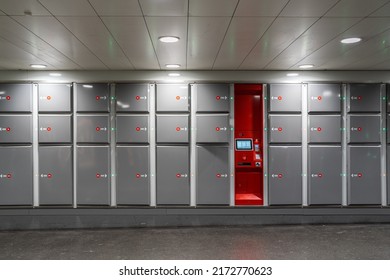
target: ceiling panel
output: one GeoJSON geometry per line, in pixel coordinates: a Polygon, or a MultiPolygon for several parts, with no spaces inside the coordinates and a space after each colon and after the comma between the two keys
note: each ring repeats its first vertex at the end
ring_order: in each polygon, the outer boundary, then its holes
{"type": "Polygon", "coordinates": [[[234,17],[230,25],[220,51],[214,65],[214,69],[237,69],[247,55],[268,28],[275,18],[273,17],[234,17]]]}
{"type": "Polygon", "coordinates": [[[89,49],[110,69],[132,69],[134,68],[131,63],[115,40],[111,35],[99,17],[58,17],[57,19],[62,23],[89,49]]]}
{"type": "Polygon", "coordinates": [[[156,51],[158,60],[160,65],[163,70],[166,64],[180,64],[182,69],[186,69],[186,52],[187,30],[187,17],[147,17],[146,20],[149,32],[154,46],[156,51]],[[165,36],[167,35],[180,37],[180,41],[176,43],[163,43],[157,40],[161,36],[165,36]]]}
{"type": "Polygon", "coordinates": [[[363,57],[357,61],[351,64],[343,66],[344,69],[364,69],[389,70],[388,63],[385,62],[389,60],[390,60],[390,47],[386,47],[377,52],[373,54],[368,54],[363,57]],[[388,67],[386,68],[382,68],[386,66],[388,67]]]}
{"type": "Polygon", "coordinates": [[[24,15],[26,11],[27,12],[31,12],[33,16],[34,15],[50,15],[50,13],[36,0],[0,0],[0,10],[9,15],[24,15]]]}
{"type": "Polygon", "coordinates": [[[93,70],[96,69],[107,69],[107,67],[93,54],[68,30],[57,20],[53,17],[31,17],[19,16],[14,18],[24,26],[45,41],[84,68],[93,70]]]}
{"type": "Polygon", "coordinates": [[[361,18],[323,18],[318,21],[308,30],[304,33],[293,43],[269,64],[266,68],[274,70],[279,69],[288,69],[295,64],[333,39],[359,21],[361,18]]]}
{"type": "Polygon", "coordinates": [[[238,0],[211,0],[213,1],[207,0],[190,0],[189,5],[189,15],[192,16],[232,16],[234,12],[238,2],[238,0]]]}
{"type": "Polygon", "coordinates": [[[261,39],[247,57],[239,68],[242,69],[262,69],[278,55],[282,51],[292,43],[315,22],[319,18],[277,18],[261,39]]]}
{"type": "Polygon", "coordinates": [[[25,28],[15,21],[9,17],[4,17],[0,17],[0,37],[4,38],[9,42],[23,50],[52,65],[56,68],[65,70],[76,69],[81,69],[78,65],[61,53],[25,28]]]}
{"type": "MultiPolygon", "coordinates": [[[[372,70],[389,70],[390,68],[390,59],[386,59],[388,60],[383,60],[379,63],[375,65],[370,67],[369,69],[372,70]]],[[[388,50],[388,53],[390,53],[390,50],[388,50]]]]}
{"type": "Polygon", "coordinates": [[[155,53],[155,52],[146,27],[144,19],[141,17],[102,17],[102,19],[109,30],[121,47],[137,70],[152,69],[160,69],[155,53]]]}
{"type": "Polygon", "coordinates": [[[325,16],[332,17],[363,17],[367,16],[383,5],[389,1],[387,0],[342,0],[332,8],[325,16]]]}
{"type": "Polygon", "coordinates": [[[323,15],[333,6],[340,0],[291,0],[286,6],[281,13],[280,16],[292,16],[296,17],[300,16],[307,17],[319,17],[323,15]]]}
{"type": "Polygon", "coordinates": [[[260,1],[258,0],[241,0],[238,5],[236,11],[235,16],[277,16],[281,12],[283,8],[288,2],[288,0],[264,0],[260,1]]]}
{"type": "Polygon", "coordinates": [[[108,0],[110,1],[104,0],[88,0],[94,8],[97,13],[102,16],[142,16],[142,13],[139,4],[138,0],[108,0]]]}
{"type": "Polygon", "coordinates": [[[96,16],[96,14],[92,7],[87,0],[39,0],[39,2],[47,8],[53,15],[58,16],[96,16]]]}
{"type": "Polygon", "coordinates": [[[188,12],[188,0],[157,0],[159,1],[153,0],[140,0],[141,7],[145,16],[187,16],[188,12]]]}
{"type": "Polygon", "coordinates": [[[231,17],[190,17],[189,22],[188,42],[187,65],[188,68],[193,69],[211,70],[216,57],[229,24],[231,17]]]}
{"type": "Polygon", "coordinates": [[[370,14],[370,18],[371,16],[374,17],[390,17],[390,1],[389,3],[379,9],[374,12],[375,13],[370,14]]]}

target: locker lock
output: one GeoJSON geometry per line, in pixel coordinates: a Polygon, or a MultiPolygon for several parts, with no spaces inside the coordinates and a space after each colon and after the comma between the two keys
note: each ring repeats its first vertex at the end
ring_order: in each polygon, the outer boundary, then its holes
{"type": "Polygon", "coordinates": [[[6,174],[0,174],[0,178],[12,179],[10,178],[12,178],[12,174],[10,173],[6,174]]]}

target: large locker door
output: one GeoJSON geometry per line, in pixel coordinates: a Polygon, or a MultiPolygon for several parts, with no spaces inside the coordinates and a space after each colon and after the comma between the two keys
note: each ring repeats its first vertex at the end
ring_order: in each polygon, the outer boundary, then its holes
{"type": "Polygon", "coordinates": [[[309,143],[341,143],[341,116],[317,115],[308,115],[309,132],[309,143]]]}
{"type": "Polygon", "coordinates": [[[124,115],[126,116],[118,115],[117,118],[117,131],[116,129],[117,137],[117,143],[149,143],[149,115],[124,115]]]}
{"type": "Polygon", "coordinates": [[[0,84],[0,92],[3,92],[0,96],[0,112],[11,112],[28,113],[32,112],[32,84],[0,84]]]}
{"type": "Polygon", "coordinates": [[[189,143],[189,115],[157,115],[157,143],[189,143]]]}
{"type": "MultiPolygon", "coordinates": [[[[390,176],[388,175],[387,176],[387,204],[390,205],[390,176]]],[[[390,174],[390,147],[388,144],[387,149],[387,174],[388,174],[390,174]]]]}
{"type": "Polygon", "coordinates": [[[309,205],[329,204],[327,205],[336,204],[342,204],[342,151],[341,146],[309,146],[309,170],[308,174],[309,178],[309,205]]]}
{"type": "Polygon", "coordinates": [[[77,143],[109,143],[109,137],[110,133],[109,128],[109,116],[103,116],[81,115],[77,115],[77,143]]]}
{"type": "Polygon", "coordinates": [[[271,84],[269,87],[270,91],[269,98],[269,112],[295,112],[297,113],[301,112],[302,100],[302,88],[301,84],[271,84]]]}
{"type": "Polygon", "coordinates": [[[111,178],[109,163],[109,153],[110,155],[109,147],[104,146],[100,147],[96,146],[91,147],[77,147],[77,204],[82,205],[110,205],[110,176],[111,178]]]}
{"type": "Polygon", "coordinates": [[[381,117],[378,115],[348,115],[347,119],[348,121],[348,143],[381,143],[381,117]]]}
{"type": "Polygon", "coordinates": [[[298,205],[302,204],[302,150],[301,146],[269,146],[269,203],[271,205],[298,205]]]}
{"type": "Polygon", "coordinates": [[[72,146],[49,146],[43,147],[42,145],[39,149],[39,200],[41,205],[71,205],[73,201],[72,164],[72,146]]]}
{"type": "Polygon", "coordinates": [[[67,115],[39,115],[39,143],[72,143],[72,125],[71,116],[67,115]]]}
{"type": "Polygon", "coordinates": [[[381,163],[380,146],[349,146],[348,149],[348,204],[352,205],[361,204],[381,204],[381,163]]]}
{"type": "Polygon", "coordinates": [[[205,146],[197,146],[197,199],[197,204],[213,204],[228,205],[230,200],[230,191],[229,160],[229,147],[205,146]]]}
{"type": "Polygon", "coordinates": [[[0,205],[32,205],[33,199],[33,155],[31,146],[21,146],[19,147],[0,147],[0,205]]]}
{"type": "Polygon", "coordinates": [[[156,104],[157,104],[156,108],[157,112],[189,112],[189,108],[190,104],[189,100],[188,87],[187,85],[179,84],[158,84],[156,88],[156,104]]]}
{"type": "Polygon", "coordinates": [[[353,112],[380,112],[381,110],[380,84],[350,84],[348,93],[347,98],[347,111],[352,113],[353,112]]]}
{"type": "Polygon", "coordinates": [[[302,143],[302,122],[301,115],[269,115],[269,143],[302,143]]]}
{"type": "Polygon", "coordinates": [[[326,113],[332,112],[337,113],[341,111],[341,86],[338,84],[308,84],[308,111],[311,112],[328,112],[326,113]]]}
{"type": "Polygon", "coordinates": [[[28,144],[32,143],[32,115],[2,115],[0,118],[0,143],[14,144],[19,143],[28,143],[28,144]]]}
{"type": "Polygon", "coordinates": [[[150,205],[150,184],[149,161],[149,146],[118,146],[117,151],[117,205],[150,205]]]}
{"type": "Polygon", "coordinates": [[[115,89],[116,99],[116,112],[128,112],[147,113],[149,110],[149,91],[148,84],[117,84],[115,89]]]}
{"type": "Polygon", "coordinates": [[[39,84],[39,112],[67,112],[67,113],[71,112],[71,85],[67,84],[39,84]]]}
{"type": "Polygon", "coordinates": [[[198,84],[194,85],[197,89],[197,106],[196,111],[197,113],[218,112],[229,112],[229,101],[230,103],[229,84],[198,84]]]}
{"type": "Polygon", "coordinates": [[[197,123],[197,130],[196,143],[228,143],[230,139],[229,117],[228,114],[223,114],[215,115],[208,114],[206,115],[196,115],[197,123]]]}
{"type": "Polygon", "coordinates": [[[109,106],[110,102],[109,93],[109,84],[77,84],[77,112],[109,112],[109,106]]]}
{"type": "Polygon", "coordinates": [[[189,168],[189,148],[186,146],[157,146],[157,204],[175,205],[188,205],[190,202],[190,186],[189,182],[190,177],[189,168]]]}

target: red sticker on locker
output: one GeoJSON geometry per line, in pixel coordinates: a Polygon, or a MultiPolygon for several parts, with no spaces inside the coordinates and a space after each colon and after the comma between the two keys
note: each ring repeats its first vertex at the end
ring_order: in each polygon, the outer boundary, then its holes
{"type": "Polygon", "coordinates": [[[221,174],[216,174],[216,177],[219,178],[221,177],[221,174]]]}
{"type": "Polygon", "coordinates": [[[8,174],[5,176],[9,179],[13,178],[12,177],[12,174],[8,174]]]}
{"type": "Polygon", "coordinates": [[[181,174],[177,173],[179,174],[176,174],[176,177],[179,178],[181,177],[181,174]]]}
{"type": "Polygon", "coordinates": [[[322,100],[322,96],[318,96],[317,100],[318,99],[320,102],[322,100]]]}
{"type": "Polygon", "coordinates": [[[321,174],[320,172],[318,175],[319,178],[322,178],[323,176],[322,172],[321,174]]]}
{"type": "Polygon", "coordinates": [[[52,178],[52,174],[50,173],[46,176],[50,179],[52,178]]]}
{"type": "Polygon", "coordinates": [[[180,100],[180,96],[176,96],[176,100],[180,100]]]}
{"type": "Polygon", "coordinates": [[[220,128],[218,127],[216,127],[216,131],[220,131],[220,128]]]}
{"type": "Polygon", "coordinates": [[[362,131],[362,127],[358,127],[358,129],[357,129],[359,132],[362,131]]]}
{"type": "Polygon", "coordinates": [[[278,100],[282,100],[282,96],[278,96],[277,98],[278,100]]]}
{"type": "Polygon", "coordinates": [[[97,173],[96,176],[96,178],[100,178],[101,176],[101,175],[97,173]]]}
{"type": "Polygon", "coordinates": [[[278,127],[278,131],[281,132],[283,130],[282,127],[278,127]]]}
{"type": "Polygon", "coordinates": [[[9,128],[8,126],[6,129],[7,132],[10,132],[11,130],[10,126],[9,128]]]}
{"type": "Polygon", "coordinates": [[[47,100],[51,100],[51,96],[47,96],[47,100]]]}
{"type": "Polygon", "coordinates": [[[318,132],[321,132],[322,130],[321,126],[320,128],[319,126],[317,129],[318,132]]]}
{"type": "Polygon", "coordinates": [[[216,96],[216,100],[220,100],[220,96],[216,96]]]}
{"type": "Polygon", "coordinates": [[[100,97],[98,96],[96,96],[96,100],[100,100],[100,97]]]}
{"type": "Polygon", "coordinates": [[[141,176],[138,172],[136,175],[136,178],[140,178],[141,176]]]}
{"type": "Polygon", "coordinates": [[[180,127],[176,127],[176,131],[180,131],[181,130],[180,127]]]}
{"type": "Polygon", "coordinates": [[[96,131],[100,131],[100,127],[96,127],[96,131]]]}
{"type": "Polygon", "coordinates": [[[6,96],[6,100],[10,100],[12,98],[10,96],[6,96]]]}
{"type": "Polygon", "coordinates": [[[362,100],[362,96],[358,96],[357,98],[359,101],[362,100]]]}
{"type": "Polygon", "coordinates": [[[136,127],[136,131],[140,131],[140,127],[136,127]]]}
{"type": "Polygon", "coordinates": [[[136,100],[140,100],[140,96],[136,96],[136,100]]]}
{"type": "Polygon", "coordinates": [[[364,175],[362,173],[358,173],[358,177],[360,178],[364,175]]]}
{"type": "Polygon", "coordinates": [[[282,174],[278,174],[278,178],[283,178],[283,175],[282,174]]]}
{"type": "Polygon", "coordinates": [[[52,130],[51,127],[48,127],[47,130],[49,132],[52,130]]]}

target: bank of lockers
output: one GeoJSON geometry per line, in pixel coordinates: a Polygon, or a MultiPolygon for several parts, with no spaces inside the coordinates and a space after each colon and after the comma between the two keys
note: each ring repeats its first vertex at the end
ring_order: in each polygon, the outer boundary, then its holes
{"type": "Polygon", "coordinates": [[[72,150],[72,146],[39,146],[39,205],[71,205],[73,201],[73,177],[72,150]]]}
{"type": "Polygon", "coordinates": [[[308,161],[308,193],[309,205],[340,205],[342,202],[342,151],[341,146],[309,146],[308,153],[309,158],[308,161]]]}
{"type": "Polygon", "coordinates": [[[117,127],[116,131],[117,139],[117,143],[149,143],[149,115],[121,115],[117,117],[117,121],[116,125],[117,127]]]}
{"type": "Polygon", "coordinates": [[[16,112],[21,113],[28,113],[32,112],[32,84],[0,84],[0,113],[16,112]]]}
{"type": "Polygon", "coordinates": [[[82,147],[77,147],[77,160],[76,164],[77,170],[77,204],[82,205],[110,205],[110,177],[111,177],[109,161],[110,155],[109,147],[105,146],[84,146],[82,147]]]}
{"type": "Polygon", "coordinates": [[[39,102],[39,112],[55,112],[68,113],[72,111],[71,100],[71,85],[67,84],[39,84],[38,88],[39,102]]]}
{"type": "Polygon", "coordinates": [[[229,84],[197,84],[192,86],[193,89],[196,88],[197,96],[197,105],[196,112],[200,113],[215,112],[229,112],[230,95],[229,92],[229,84]]]}
{"type": "Polygon", "coordinates": [[[379,115],[347,115],[347,132],[348,143],[380,143],[381,139],[381,120],[379,115]]]}
{"type": "Polygon", "coordinates": [[[230,183],[229,164],[229,147],[225,146],[196,146],[197,160],[197,199],[196,197],[197,204],[209,205],[228,205],[230,201],[230,188],[229,181],[230,183]]]}
{"type": "Polygon", "coordinates": [[[149,110],[149,88],[148,84],[117,84],[115,89],[116,99],[116,112],[128,112],[147,113],[149,110]]]}
{"type": "Polygon", "coordinates": [[[0,115],[0,143],[14,144],[23,143],[32,143],[32,115],[0,115]]]}
{"type": "Polygon", "coordinates": [[[323,112],[331,112],[336,113],[341,111],[341,84],[308,84],[308,110],[310,113],[323,112]]]}
{"type": "Polygon", "coordinates": [[[150,205],[150,183],[149,160],[149,146],[119,146],[116,148],[117,162],[117,205],[150,205]]]}
{"type": "Polygon", "coordinates": [[[72,120],[70,115],[39,115],[39,143],[72,143],[72,120]]]}
{"type": "Polygon", "coordinates": [[[269,135],[269,143],[300,143],[302,140],[302,124],[301,115],[269,115],[269,125],[268,129],[269,135]]]}
{"type": "Polygon", "coordinates": [[[0,205],[32,205],[33,199],[33,154],[31,146],[21,146],[19,147],[0,147],[0,205]]]}
{"type": "Polygon", "coordinates": [[[157,112],[189,112],[189,106],[190,102],[189,101],[188,86],[181,84],[158,84],[156,88],[156,96],[157,104],[156,108],[157,112]]]}
{"type": "Polygon", "coordinates": [[[301,112],[302,100],[302,86],[299,84],[271,84],[269,87],[269,112],[286,112],[297,113],[301,112]]]}
{"type": "Polygon", "coordinates": [[[189,115],[185,114],[181,115],[157,115],[157,143],[189,143],[189,115]]]}
{"type": "Polygon", "coordinates": [[[196,143],[228,143],[230,139],[229,114],[201,114],[196,116],[197,129],[196,132],[196,143]]]}
{"type": "Polygon", "coordinates": [[[77,115],[77,143],[109,143],[110,128],[109,125],[109,116],[107,115],[103,116],[99,115],[77,115]]]}
{"type": "Polygon", "coordinates": [[[190,202],[190,183],[189,160],[189,150],[188,146],[157,146],[157,204],[164,205],[188,205],[190,202]]]}
{"type": "Polygon", "coordinates": [[[381,204],[381,163],[380,146],[349,146],[348,149],[348,205],[363,204],[381,204]]]}
{"type": "Polygon", "coordinates": [[[109,112],[110,97],[109,92],[109,84],[77,84],[77,93],[75,98],[77,98],[77,112],[109,112]]]}
{"type": "Polygon", "coordinates": [[[347,111],[352,113],[357,112],[381,112],[381,98],[380,94],[381,84],[348,84],[347,101],[347,111]]]}
{"type": "Polygon", "coordinates": [[[341,126],[341,116],[327,115],[308,115],[308,129],[309,143],[341,143],[341,133],[342,135],[341,126]]]}
{"type": "Polygon", "coordinates": [[[302,150],[301,146],[269,146],[269,172],[268,176],[269,188],[269,205],[298,205],[302,204],[302,150]]]}

